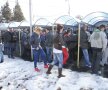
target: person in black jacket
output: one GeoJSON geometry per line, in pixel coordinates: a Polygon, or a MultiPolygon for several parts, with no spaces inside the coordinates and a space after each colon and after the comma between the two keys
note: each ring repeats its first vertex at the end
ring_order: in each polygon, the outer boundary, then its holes
{"type": "Polygon", "coordinates": [[[82,50],[84,56],[85,66],[89,68],[91,68],[91,63],[89,59],[89,55],[88,51],[89,45],[89,41],[90,33],[86,30],[88,30],[87,27],[87,26],[88,25],[84,24],[81,29],[80,34],[80,47],[82,50]]]}
{"type": "Polygon", "coordinates": [[[52,62],[52,58],[53,46],[53,34],[51,30],[46,29],[46,42],[45,46],[46,44],[46,49],[47,59],[48,63],[51,63],[52,62]]]}
{"type": "Polygon", "coordinates": [[[68,47],[69,53],[69,57],[67,63],[67,64],[71,65],[69,64],[74,64],[74,62],[76,59],[77,55],[75,55],[75,53],[76,49],[75,51],[77,44],[77,35],[72,32],[70,31],[72,30],[67,30],[64,35],[63,37],[67,47],[68,47]]]}
{"type": "Polygon", "coordinates": [[[16,43],[18,39],[17,35],[14,29],[13,28],[9,28],[9,30],[4,34],[5,40],[6,43],[7,41],[8,48],[8,52],[7,53],[9,58],[10,58],[14,59],[15,57],[14,53],[16,48],[16,43]]]}
{"type": "Polygon", "coordinates": [[[21,57],[26,60],[30,60],[30,53],[31,55],[30,50],[30,36],[28,31],[27,30],[26,28],[22,33],[21,31],[21,57]]]}

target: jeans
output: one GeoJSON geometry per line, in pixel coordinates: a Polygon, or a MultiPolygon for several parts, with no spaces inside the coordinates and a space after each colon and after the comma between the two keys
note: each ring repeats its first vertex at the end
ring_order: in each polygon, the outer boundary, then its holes
{"type": "Polygon", "coordinates": [[[63,54],[61,53],[53,53],[53,59],[54,59],[52,63],[50,64],[53,65],[54,65],[58,63],[59,64],[58,67],[61,68],[63,67],[63,54]]]}
{"type": "Polygon", "coordinates": [[[50,63],[52,62],[52,54],[53,50],[52,47],[46,47],[47,60],[49,64],[50,63]]]}
{"type": "Polygon", "coordinates": [[[4,58],[2,50],[0,53],[0,62],[3,62],[4,58]]]}
{"type": "Polygon", "coordinates": [[[91,64],[89,58],[88,50],[86,49],[82,49],[82,51],[84,55],[84,59],[86,66],[91,66],[91,64]]]}
{"type": "Polygon", "coordinates": [[[93,58],[92,63],[92,73],[97,74],[98,74],[98,72],[100,69],[100,62],[102,58],[102,49],[96,48],[92,48],[93,55],[92,60],[93,58]]]}
{"type": "Polygon", "coordinates": [[[37,67],[37,63],[39,58],[39,55],[44,62],[44,66],[45,65],[47,64],[46,59],[46,55],[43,49],[41,49],[37,50],[33,49],[33,55],[34,63],[34,67],[35,69],[37,67]]]}

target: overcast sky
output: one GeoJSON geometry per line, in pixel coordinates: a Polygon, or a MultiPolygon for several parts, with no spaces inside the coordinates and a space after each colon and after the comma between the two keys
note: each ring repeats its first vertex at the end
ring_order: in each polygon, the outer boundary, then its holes
{"type": "MultiPolygon", "coordinates": [[[[31,0],[32,2],[32,17],[35,21],[36,17],[41,17],[50,18],[48,19],[58,17],[62,15],[68,15],[68,0],[31,0]]],[[[70,4],[70,15],[74,17],[78,15],[84,16],[83,17],[92,12],[94,12],[99,11],[108,12],[108,0],[69,0],[70,4]]],[[[29,0],[18,0],[22,9],[23,12],[26,19],[29,20],[29,0]]],[[[8,0],[11,8],[13,8],[15,5],[16,0],[8,0]]],[[[2,6],[7,0],[1,0],[0,1],[0,6],[2,6]]]]}

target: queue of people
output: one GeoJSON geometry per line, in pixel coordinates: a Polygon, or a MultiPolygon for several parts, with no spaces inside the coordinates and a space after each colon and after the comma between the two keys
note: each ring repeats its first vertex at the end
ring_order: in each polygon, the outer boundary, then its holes
{"type": "MultiPolygon", "coordinates": [[[[38,67],[39,57],[44,63],[44,68],[46,68],[48,69],[46,73],[51,75],[51,71],[54,65],[57,65],[58,67],[58,77],[64,77],[66,76],[62,74],[62,69],[64,66],[64,61],[65,55],[67,55],[67,59],[65,62],[65,64],[69,65],[73,65],[76,64],[77,60],[77,49],[76,49],[78,46],[78,32],[76,31],[75,33],[70,30],[64,30],[64,29],[63,25],[57,24],[56,32],[48,29],[43,29],[39,27],[35,27],[31,36],[29,40],[29,43],[26,42],[27,38],[26,33],[23,33],[21,37],[22,43],[23,47],[22,45],[23,50],[24,50],[28,44],[32,46],[33,57],[34,65],[34,69],[36,72],[40,72],[40,70],[38,67]],[[63,48],[66,48],[67,52],[64,53],[67,53],[68,51],[68,54],[64,54],[63,48]]],[[[85,24],[84,23],[81,27],[80,36],[80,45],[79,45],[82,52],[85,67],[90,69],[92,74],[99,74],[100,66],[108,65],[108,24],[107,26],[103,25],[101,25],[98,27],[96,27],[92,33],[91,35],[88,30],[88,26],[85,24]]],[[[15,33],[13,29],[9,29],[5,34],[4,32],[4,41],[8,48],[7,51],[8,57],[13,59],[15,58],[14,53],[17,40],[18,42],[18,37],[16,33],[15,33]]],[[[3,52],[2,54],[3,48],[1,43],[0,45],[0,58],[2,63],[3,61],[3,52]]],[[[82,58],[81,56],[80,60],[82,58]]],[[[25,50],[25,52],[24,55],[26,52],[25,50]]]]}
{"type": "Polygon", "coordinates": [[[18,40],[18,36],[13,28],[9,28],[7,32],[5,32],[3,36],[4,40],[4,43],[6,48],[6,52],[9,58],[10,58],[14,59],[15,57],[16,41],[17,43],[18,40]]]}

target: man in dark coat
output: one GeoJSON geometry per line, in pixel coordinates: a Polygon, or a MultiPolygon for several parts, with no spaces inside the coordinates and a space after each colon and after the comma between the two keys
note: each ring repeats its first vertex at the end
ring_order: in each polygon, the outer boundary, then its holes
{"type": "Polygon", "coordinates": [[[51,31],[47,29],[46,30],[46,49],[47,59],[48,63],[51,63],[52,62],[52,58],[53,46],[53,36],[51,31]]]}
{"type": "Polygon", "coordinates": [[[4,35],[6,43],[7,41],[8,52],[7,53],[9,58],[14,58],[12,59],[16,58],[14,56],[14,52],[16,47],[16,43],[18,39],[17,35],[13,28],[9,28],[9,32],[8,30],[4,35]]]}
{"type": "Polygon", "coordinates": [[[82,51],[84,56],[85,66],[88,66],[86,67],[91,68],[91,63],[90,63],[88,50],[89,46],[89,41],[90,33],[86,30],[88,30],[87,27],[88,26],[84,24],[81,29],[80,34],[80,47],[82,51]]]}

